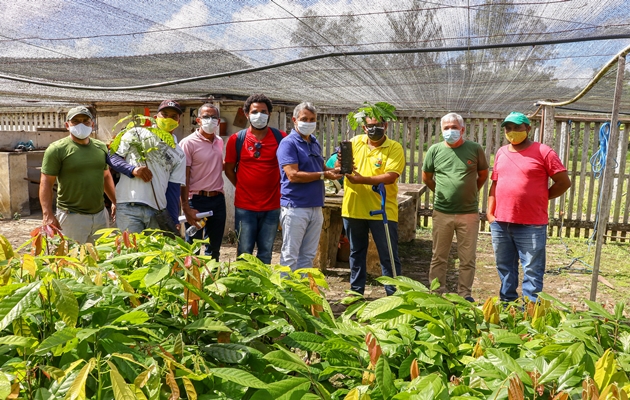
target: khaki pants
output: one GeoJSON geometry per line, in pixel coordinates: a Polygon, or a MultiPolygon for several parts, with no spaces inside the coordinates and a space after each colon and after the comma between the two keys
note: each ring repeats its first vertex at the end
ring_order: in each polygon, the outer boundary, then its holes
{"type": "Polygon", "coordinates": [[[56,216],[61,226],[62,233],[69,238],[79,243],[93,243],[96,238],[93,234],[97,231],[109,227],[109,215],[107,209],[104,208],[102,211],[95,214],[86,214],[72,213],[61,209],[57,209],[56,216]]]}
{"type": "Polygon", "coordinates": [[[459,263],[459,276],[457,288],[457,293],[462,297],[470,297],[476,266],[476,247],[480,220],[478,214],[447,214],[434,210],[432,218],[433,232],[432,258],[430,267],[429,280],[438,279],[441,285],[437,292],[443,293],[447,292],[446,282],[447,262],[452,243],[454,233],[456,234],[459,263]]]}

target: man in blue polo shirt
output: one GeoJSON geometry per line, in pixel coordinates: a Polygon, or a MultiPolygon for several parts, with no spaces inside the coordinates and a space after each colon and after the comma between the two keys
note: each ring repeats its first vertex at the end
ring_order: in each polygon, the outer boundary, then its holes
{"type": "Polygon", "coordinates": [[[311,103],[303,102],[295,108],[292,117],[294,128],[289,135],[280,142],[277,153],[281,177],[281,211],[280,218],[283,242],[281,253],[280,264],[290,267],[293,271],[304,268],[312,268],[318,246],[323,220],[322,210],[325,192],[324,179],[340,180],[341,176],[335,168],[327,168],[321,151],[321,147],[313,134],[316,128],[317,111],[311,103]]]}

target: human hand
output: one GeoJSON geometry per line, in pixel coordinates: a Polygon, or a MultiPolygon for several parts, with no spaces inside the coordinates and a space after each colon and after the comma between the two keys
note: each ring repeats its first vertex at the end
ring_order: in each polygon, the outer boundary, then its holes
{"type": "Polygon", "coordinates": [[[198,223],[201,219],[196,217],[196,214],[200,213],[199,212],[199,211],[188,206],[184,206],[183,209],[184,214],[188,223],[197,227],[197,229],[201,229],[201,227],[198,223]]]}
{"type": "Polygon", "coordinates": [[[144,182],[148,182],[152,180],[152,173],[148,167],[144,166],[140,166],[133,169],[132,173],[133,175],[142,179],[144,182]]]}
{"type": "Polygon", "coordinates": [[[486,216],[487,219],[490,224],[494,222],[496,219],[497,218],[493,215],[489,213],[487,213],[486,216]]]}
{"type": "Polygon", "coordinates": [[[55,227],[60,230],[61,230],[61,227],[59,222],[55,215],[44,215],[43,218],[43,225],[51,225],[55,227]]]}
{"type": "Polygon", "coordinates": [[[116,221],[116,204],[112,203],[111,208],[111,218],[113,223],[117,222],[116,221]]]}
{"type": "Polygon", "coordinates": [[[350,182],[354,184],[364,184],[365,179],[362,175],[358,173],[358,172],[355,167],[352,174],[345,174],[346,179],[350,182]]]}
{"type": "Polygon", "coordinates": [[[340,172],[340,168],[338,167],[337,167],[334,169],[325,171],[324,173],[324,177],[327,179],[334,180],[339,180],[339,179],[343,178],[343,176],[340,172]]]}

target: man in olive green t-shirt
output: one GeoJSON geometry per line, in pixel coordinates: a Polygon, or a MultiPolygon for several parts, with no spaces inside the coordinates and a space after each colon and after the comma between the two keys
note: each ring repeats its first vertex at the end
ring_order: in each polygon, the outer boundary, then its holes
{"type": "Polygon", "coordinates": [[[479,226],[478,193],[488,177],[488,164],[482,148],[478,143],[464,140],[463,135],[465,128],[463,117],[454,113],[450,113],[441,118],[442,135],[445,141],[431,145],[424,160],[422,176],[423,181],[434,193],[434,207],[432,219],[433,233],[432,257],[429,275],[429,281],[438,278],[440,285],[439,293],[447,293],[446,280],[447,263],[454,232],[457,236],[459,264],[458,294],[473,303],[471,292],[476,266],[476,248],[479,226]]]}
{"type": "Polygon", "coordinates": [[[112,202],[112,213],[115,213],[115,186],[107,164],[107,149],[104,143],[89,137],[93,128],[93,116],[87,108],[80,106],[70,110],[67,115],[66,128],[70,131],[70,135],[54,142],[46,149],[42,164],[39,194],[43,215],[43,223],[52,225],[60,229],[64,235],[80,243],[92,242],[96,231],[109,226],[109,216],[104,206],[103,191],[107,194],[112,202]],[[52,206],[53,188],[55,181],[58,181],[57,200],[57,213],[53,214],[52,206]]]}

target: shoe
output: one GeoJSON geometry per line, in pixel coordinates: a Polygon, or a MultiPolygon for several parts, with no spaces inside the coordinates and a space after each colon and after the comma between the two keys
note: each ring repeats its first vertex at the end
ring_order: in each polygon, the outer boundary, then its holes
{"type": "Polygon", "coordinates": [[[470,301],[468,302],[474,303],[475,301],[475,299],[470,296],[466,296],[468,297],[465,297],[465,300],[470,301]]]}

